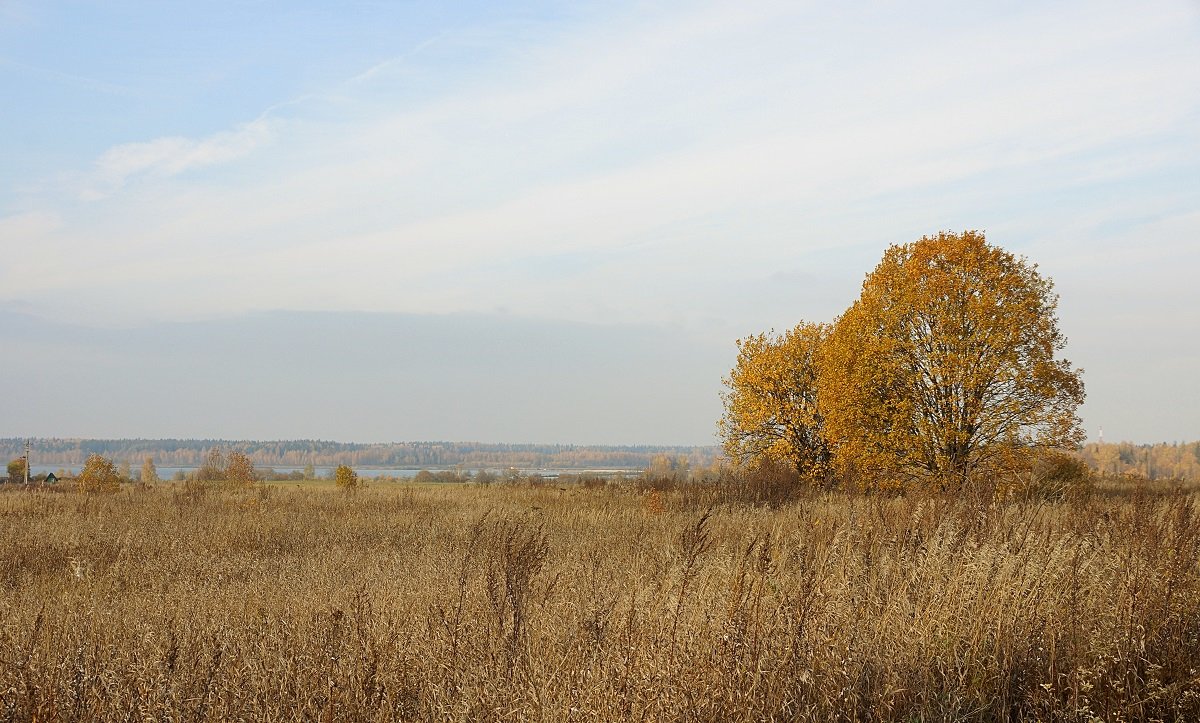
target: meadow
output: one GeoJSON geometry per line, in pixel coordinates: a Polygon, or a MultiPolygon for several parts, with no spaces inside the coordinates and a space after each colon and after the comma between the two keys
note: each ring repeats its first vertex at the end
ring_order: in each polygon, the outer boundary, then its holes
{"type": "Polygon", "coordinates": [[[376,485],[349,495],[329,487],[263,486],[235,492],[166,484],[105,495],[39,492],[0,493],[0,720],[817,721],[1200,720],[1200,493],[1163,484],[1112,482],[1062,500],[1019,498],[995,504],[933,496],[866,496],[812,492],[773,506],[750,504],[710,486],[582,485],[376,485]]]}

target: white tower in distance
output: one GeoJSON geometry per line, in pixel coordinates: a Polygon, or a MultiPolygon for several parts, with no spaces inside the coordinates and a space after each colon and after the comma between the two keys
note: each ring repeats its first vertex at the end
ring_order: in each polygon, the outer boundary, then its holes
{"type": "Polygon", "coordinates": [[[1102,425],[1099,429],[1098,438],[1098,444],[1103,444],[1103,430],[1102,425]]]}

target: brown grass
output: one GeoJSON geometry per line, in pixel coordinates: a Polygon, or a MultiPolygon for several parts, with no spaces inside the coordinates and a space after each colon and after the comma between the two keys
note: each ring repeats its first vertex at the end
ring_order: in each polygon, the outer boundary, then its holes
{"type": "Polygon", "coordinates": [[[695,720],[1200,720],[1200,506],[1194,492],[1131,493],[1114,487],[1070,501],[1018,501],[982,509],[939,498],[808,496],[770,508],[733,504],[706,490],[640,490],[622,486],[373,487],[351,496],[309,487],[231,493],[167,486],[103,497],[26,492],[0,495],[0,720],[695,720]]]}

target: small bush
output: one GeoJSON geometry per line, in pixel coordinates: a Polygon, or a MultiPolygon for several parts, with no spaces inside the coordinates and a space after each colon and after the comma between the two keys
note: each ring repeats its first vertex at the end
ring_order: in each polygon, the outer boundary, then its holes
{"type": "Polygon", "coordinates": [[[1091,470],[1084,461],[1073,455],[1063,452],[1051,451],[1040,454],[1031,462],[1029,471],[1025,474],[1026,484],[1025,494],[1042,499],[1061,500],[1085,494],[1091,489],[1093,481],[1091,470]]]}
{"type": "Polygon", "coordinates": [[[235,451],[228,454],[225,471],[224,478],[227,485],[234,488],[249,487],[259,478],[250,458],[242,452],[235,451]]]}
{"type": "Polygon", "coordinates": [[[579,478],[579,482],[583,488],[592,490],[601,489],[607,486],[608,481],[605,477],[598,475],[581,475],[579,478]]]}
{"type": "Polygon", "coordinates": [[[749,467],[741,469],[724,470],[717,481],[721,498],[724,502],[757,505],[776,506],[786,503],[811,487],[804,482],[793,467],[766,459],[749,467]]]}
{"type": "Polygon", "coordinates": [[[346,491],[353,491],[357,489],[359,485],[359,479],[357,473],[350,467],[346,465],[339,465],[336,469],[334,475],[336,484],[339,489],[346,491]]]}
{"type": "Polygon", "coordinates": [[[112,461],[98,454],[93,454],[88,457],[76,482],[76,490],[84,494],[104,493],[113,493],[119,491],[122,478],[115,465],[112,461]]]}

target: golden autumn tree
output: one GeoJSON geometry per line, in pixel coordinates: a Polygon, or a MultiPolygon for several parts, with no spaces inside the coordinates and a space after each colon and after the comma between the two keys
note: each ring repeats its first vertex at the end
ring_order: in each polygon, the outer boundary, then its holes
{"type": "Polygon", "coordinates": [[[111,493],[119,491],[122,477],[115,464],[109,459],[98,454],[92,454],[86,460],[76,482],[77,491],[90,494],[95,493],[111,493]]]}
{"type": "Polygon", "coordinates": [[[346,465],[339,465],[335,470],[334,476],[336,485],[340,490],[351,492],[357,490],[359,483],[359,479],[357,473],[350,467],[346,465]]]}
{"type": "Polygon", "coordinates": [[[155,484],[161,481],[158,475],[156,466],[152,457],[146,456],[144,460],[141,471],[140,480],[143,484],[155,484]]]}
{"type": "Polygon", "coordinates": [[[781,463],[793,467],[801,477],[813,482],[822,482],[827,478],[830,467],[830,451],[824,435],[822,414],[818,398],[817,357],[831,328],[824,324],[802,323],[780,336],[761,334],[738,340],[738,355],[736,365],[724,381],[727,391],[722,394],[725,412],[718,425],[726,454],[739,465],[752,465],[763,462],[781,463]]]}
{"type": "Polygon", "coordinates": [[[227,456],[224,478],[229,485],[235,487],[243,487],[252,485],[258,478],[252,462],[244,452],[234,451],[227,456]]]}
{"type": "Polygon", "coordinates": [[[999,468],[1031,457],[1039,450],[1076,448],[1083,436],[1075,410],[1085,397],[1080,371],[1056,356],[1066,346],[1056,319],[1057,299],[1051,280],[1038,274],[1036,265],[987,243],[982,232],[967,231],[958,234],[945,232],[908,244],[892,246],[863,284],[861,296],[837,322],[823,350],[819,384],[826,431],[843,469],[853,469],[873,479],[903,482],[919,478],[953,489],[978,470],[999,468]]]}
{"type": "Polygon", "coordinates": [[[23,457],[19,457],[8,462],[7,467],[8,478],[10,482],[16,483],[19,482],[24,482],[26,474],[25,466],[27,460],[23,457]]]}

